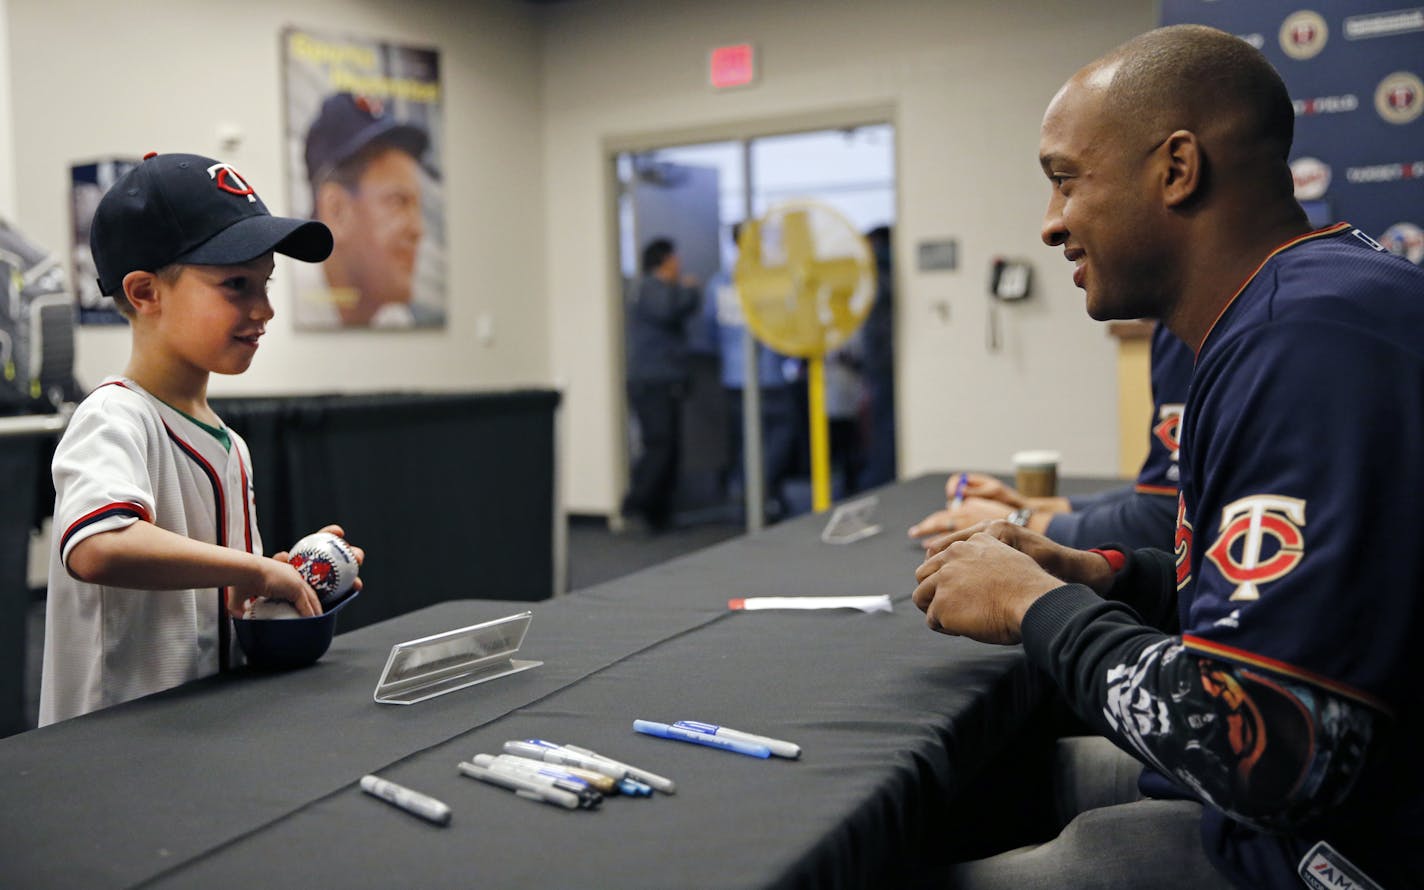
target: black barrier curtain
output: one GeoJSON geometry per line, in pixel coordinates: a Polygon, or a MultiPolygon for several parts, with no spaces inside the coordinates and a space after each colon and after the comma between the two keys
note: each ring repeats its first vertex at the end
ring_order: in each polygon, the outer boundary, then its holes
{"type": "Polygon", "coordinates": [[[323,396],[298,399],[214,399],[214,409],[248,442],[253,459],[259,526],[267,553],[286,548],[302,536],[332,522],[341,524],[352,542],[367,549],[363,595],[342,612],[341,630],[349,630],[449,599],[480,598],[534,601],[548,598],[554,591],[554,413],[560,397],[550,390],[492,394],[323,396]]]}
{"type": "Polygon", "coordinates": [[[48,456],[52,448],[52,437],[41,435],[0,436],[0,479],[3,483],[3,498],[0,502],[0,738],[24,730],[24,699],[27,645],[27,618],[32,599],[27,576],[29,533],[37,522],[40,483],[48,487],[48,456]]]}

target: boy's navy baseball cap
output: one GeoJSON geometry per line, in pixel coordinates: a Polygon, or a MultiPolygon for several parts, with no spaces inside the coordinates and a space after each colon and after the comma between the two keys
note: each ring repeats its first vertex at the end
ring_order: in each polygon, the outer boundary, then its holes
{"type": "Polygon", "coordinates": [[[368,145],[378,142],[401,150],[420,160],[429,145],[429,136],[423,128],[394,119],[380,100],[348,93],[336,93],[326,99],[308,131],[305,148],[305,157],[309,182],[318,182],[344,161],[352,157],[368,145]]]}
{"type": "Polygon", "coordinates": [[[329,257],[334,242],[330,230],[322,222],[272,216],[246,180],[229,165],[196,154],[151,154],[117,181],[100,201],[91,227],[90,243],[101,293],[112,296],[121,290],[124,276],[133,271],[155,271],[170,264],[221,265],[241,264],[273,251],[304,261],[317,263],[329,257]]]}

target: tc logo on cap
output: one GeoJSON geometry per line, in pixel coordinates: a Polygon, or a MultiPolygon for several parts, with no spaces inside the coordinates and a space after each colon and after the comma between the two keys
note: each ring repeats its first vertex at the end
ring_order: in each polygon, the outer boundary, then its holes
{"type": "Polygon", "coordinates": [[[237,172],[233,167],[224,163],[217,163],[207,168],[207,172],[219,189],[240,196],[245,196],[250,203],[256,203],[256,198],[254,190],[237,172]]]}

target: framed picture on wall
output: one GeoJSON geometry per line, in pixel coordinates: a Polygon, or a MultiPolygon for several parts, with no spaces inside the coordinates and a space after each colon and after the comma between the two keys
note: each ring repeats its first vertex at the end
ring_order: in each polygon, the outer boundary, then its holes
{"type": "Polygon", "coordinates": [[[288,26],[282,34],[286,111],[286,146],[291,213],[322,220],[332,229],[335,245],[331,258],[319,265],[293,264],[296,326],[302,330],[381,329],[402,330],[444,328],[447,315],[445,204],[441,173],[442,98],[439,51],[288,26]]]}
{"type": "Polygon", "coordinates": [[[96,269],[90,249],[90,231],[97,206],[114,182],[139,163],[137,158],[109,158],[96,161],[72,164],[70,168],[71,192],[71,269],[79,325],[115,325],[124,323],[111,298],[100,293],[96,269]]]}

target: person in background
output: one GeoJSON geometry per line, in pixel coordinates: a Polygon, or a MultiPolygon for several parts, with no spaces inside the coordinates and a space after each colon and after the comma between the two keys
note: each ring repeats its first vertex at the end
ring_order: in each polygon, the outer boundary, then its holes
{"type": "Polygon", "coordinates": [[[830,456],[833,475],[839,477],[840,487],[834,496],[847,498],[861,490],[865,459],[867,431],[862,416],[862,408],[867,401],[863,379],[864,328],[858,330],[841,346],[828,352],[824,358],[825,406],[827,418],[830,456]]]}
{"type": "Polygon", "coordinates": [[[1014,518],[1058,543],[1081,549],[1110,541],[1132,547],[1173,548],[1179,475],[1178,460],[1180,421],[1192,373],[1192,351],[1160,323],[1152,332],[1150,360],[1153,407],[1148,434],[1148,451],[1134,484],[1091,495],[1071,497],[1028,498],[991,476],[969,473],[961,504],[956,509],[954,501],[961,474],[951,474],[946,484],[946,509],[934,512],[908,530],[911,537],[924,540],[988,520],[1014,518]]]}
{"type": "Polygon", "coordinates": [[[656,238],[646,246],[642,255],[642,274],[628,310],[628,342],[627,381],[630,404],[638,421],[642,445],[621,510],[625,522],[636,530],[661,531],[671,524],[678,477],[678,460],[681,443],[681,411],[688,384],[686,321],[699,310],[700,296],[696,281],[683,275],[674,243],[668,238],[656,238]]]}
{"type": "Polygon", "coordinates": [[[876,265],[876,292],[872,306],[861,332],[862,376],[865,393],[867,418],[864,463],[857,482],[860,488],[871,488],[893,482],[897,477],[894,365],[894,309],[892,232],[890,226],[878,226],[866,233],[876,265]]]}

